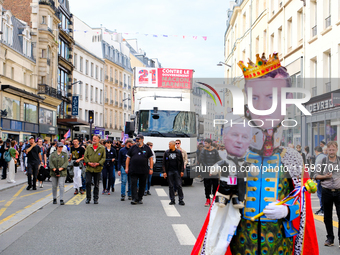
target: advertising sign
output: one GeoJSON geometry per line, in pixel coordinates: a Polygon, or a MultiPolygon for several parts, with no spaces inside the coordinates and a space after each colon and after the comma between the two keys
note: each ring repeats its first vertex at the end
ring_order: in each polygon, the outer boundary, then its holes
{"type": "Polygon", "coordinates": [[[191,86],[193,74],[193,70],[189,69],[184,69],[162,68],[136,68],[135,86],[138,87],[170,88],[187,89],[191,89],[191,86]]]}

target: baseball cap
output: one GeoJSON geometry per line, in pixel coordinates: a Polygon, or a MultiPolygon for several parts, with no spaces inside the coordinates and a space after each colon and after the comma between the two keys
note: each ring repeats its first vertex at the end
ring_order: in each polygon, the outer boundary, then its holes
{"type": "Polygon", "coordinates": [[[59,147],[63,147],[64,146],[62,142],[58,142],[57,145],[59,147]]]}
{"type": "Polygon", "coordinates": [[[31,139],[35,139],[32,135],[31,137],[30,135],[29,140],[31,139]]]}
{"type": "Polygon", "coordinates": [[[144,136],[142,134],[138,134],[136,137],[136,139],[144,139],[144,136]]]}

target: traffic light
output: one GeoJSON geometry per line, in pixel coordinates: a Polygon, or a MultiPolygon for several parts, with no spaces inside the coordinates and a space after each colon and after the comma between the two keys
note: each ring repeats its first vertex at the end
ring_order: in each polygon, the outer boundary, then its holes
{"type": "Polygon", "coordinates": [[[94,115],[94,111],[93,110],[89,110],[88,114],[89,112],[89,118],[88,119],[89,121],[87,122],[92,123],[93,123],[94,115]]]}

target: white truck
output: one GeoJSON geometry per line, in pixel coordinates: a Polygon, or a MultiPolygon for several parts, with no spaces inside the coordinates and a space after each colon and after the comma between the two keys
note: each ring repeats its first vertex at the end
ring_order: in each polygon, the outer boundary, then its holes
{"type": "Polygon", "coordinates": [[[135,117],[135,133],[144,135],[144,143],[153,142],[153,149],[156,155],[156,162],[153,169],[153,178],[158,177],[163,177],[162,165],[164,152],[169,148],[169,142],[177,139],[181,140],[181,147],[187,152],[188,158],[188,162],[185,168],[183,179],[185,185],[191,185],[195,176],[195,168],[197,164],[197,141],[198,133],[203,133],[203,125],[198,123],[198,117],[194,110],[193,97],[190,84],[189,89],[156,87],[148,87],[134,86],[134,93],[135,117]]]}

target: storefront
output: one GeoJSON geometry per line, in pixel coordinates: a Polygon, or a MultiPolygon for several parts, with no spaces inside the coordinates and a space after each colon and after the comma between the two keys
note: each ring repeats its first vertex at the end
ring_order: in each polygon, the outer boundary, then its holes
{"type": "Polygon", "coordinates": [[[40,106],[39,113],[39,137],[44,138],[42,139],[49,138],[52,142],[54,138],[55,139],[58,134],[58,129],[56,126],[56,111],[54,111],[41,107],[40,106]]]}
{"type": "MultiPolygon", "coordinates": [[[[313,115],[309,116],[303,116],[305,124],[305,128],[306,132],[302,137],[304,140],[304,145],[310,146],[310,151],[314,153],[313,151],[315,147],[319,145],[321,141],[325,141],[326,143],[330,141],[335,141],[340,145],[340,104],[337,99],[340,95],[340,89],[332,92],[326,93],[312,98],[306,105],[307,110],[313,115]]],[[[338,153],[339,156],[339,150],[338,153]]]]}
{"type": "Polygon", "coordinates": [[[82,140],[89,140],[90,138],[90,127],[88,126],[75,126],[73,132],[73,137],[76,137],[82,140]]]}

